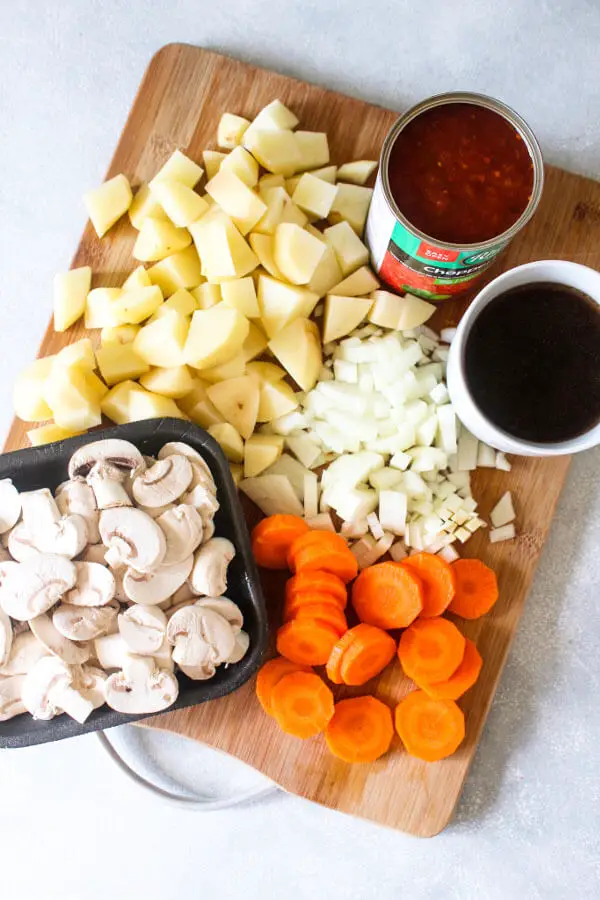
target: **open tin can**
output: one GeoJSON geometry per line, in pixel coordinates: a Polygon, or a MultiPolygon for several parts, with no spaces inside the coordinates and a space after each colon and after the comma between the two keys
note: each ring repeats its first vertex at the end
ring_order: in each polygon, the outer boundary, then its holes
{"type": "Polygon", "coordinates": [[[498,100],[479,94],[456,92],[434,96],[416,105],[397,120],[384,141],[378,173],[366,226],[366,237],[374,268],[381,278],[397,291],[409,292],[431,300],[446,299],[473,289],[476,281],[533,215],[541,197],[544,176],[541,150],[531,129],[515,111],[498,100]],[[395,145],[401,132],[421,114],[446,104],[471,104],[494,112],[508,122],[524,142],[532,164],[532,180],[531,191],[527,204],[513,224],[501,233],[478,243],[450,243],[437,239],[414,226],[405,215],[393,196],[390,184],[390,163],[395,145]]]}

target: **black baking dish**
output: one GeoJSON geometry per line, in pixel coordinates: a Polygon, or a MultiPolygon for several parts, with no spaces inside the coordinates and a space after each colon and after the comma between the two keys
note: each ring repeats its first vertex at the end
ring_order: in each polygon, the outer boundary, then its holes
{"type": "MultiPolygon", "coordinates": [[[[258,668],[267,645],[268,628],[266,611],[258,574],[252,554],[248,532],[227,461],[218,444],[202,429],[189,422],[174,417],[142,421],[106,429],[44,446],[24,449],[0,455],[0,479],[10,478],[19,490],[32,490],[46,487],[53,489],[67,478],[68,459],[77,448],[98,439],[120,438],[131,441],[146,455],[156,455],[162,446],[169,441],[183,441],[200,452],[209,465],[216,483],[220,508],[215,517],[216,535],[229,538],[236,548],[236,555],[229,568],[227,595],[241,607],[244,618],[244,629],[249,633],[250,645],[246,656],[237,664],[219,667],[214,677],[207,681],[194,681],[179,673],[180,692],[178,698],[169,711],[191,706],[229,694],[248,681],[258,668]]],[[[0,747],[13,748],[54,741],[143,719],[148,715],[125,715],[104,706],[93,712],[85,724],[81,725],[64,714],[47,721],[34,720],[28,713],[0,723],[0,747]]]]}

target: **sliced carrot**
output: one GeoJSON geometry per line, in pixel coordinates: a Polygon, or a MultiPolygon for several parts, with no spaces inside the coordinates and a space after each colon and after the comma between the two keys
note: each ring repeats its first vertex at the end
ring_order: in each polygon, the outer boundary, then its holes
{"type": "Polygon", "coordinates": [[[464,714],[453,700],[441,700],[428,697],[424,691],[418,690],[407,695],[397,706],[395,712],[395,727],[408,753],[420,759],[430,762],[434,762],[452,755],[463,741],[465,734],[464,714]]]}
{"type": "Polygon", "coordinates": [[[390,746],[394,731],[391,711],[384,703],[372,696],[361,696],[340,701],[335,706],[335,712],[326,729],[325,738],[330,751],[337,757],[348,763],[372,762],[386,753],[390,746]]]}
{"type": "Polygon", "coordinates": [[[352,586],[352,603],[361,621],[384,629],[404,628],[411,624],[423,609],[423,594],[419,578],[409,570],[395,563],[383,562],[363,570],[352,586]]]}
{"type": "Polygon", "coordinates": [[[277,633],[277,650],[283,656],[299,665],[323,665],[327,663],[332,649],[339,638],[339,634],[332,626],[320,621],[311,619],[293,619],[282,626],[277,633]]]}
{"type": "Polygon", "coordinates": [[[297,537],[308,532],[310,528],[305,521],[297,516],[280,514],[267,517],[257,524],[251,533],[252,550],[257,563],[261,567],[271,569],[287,569],[287,552],[297,537]]]}
{"type": "Polygon", "coordinates": [[[256,695],[263,709],[267,714],[272,715],[271,699],[273,689],[281,678],[294,672],[301,671],[313,671],[307,667],[303,667],[280,656],[267,661],[261,668],[258,673],[256,683],[256,695]]]}
{"type": "Polygon", "coordinates": [[[354,686],[361,685],[378,675],[389,663],[396,653],[396,642],[387,632],[377,627],[362,623],[350,630],[353,637],[342,656],[340,673],[343,683],[354,686]]]}
{"type": "Polygon", "coordinates": [[[445,681],[432,683],[421,682],[417,683],[429,696],[435,699],[450,700],[456,700],[472,687],[478,679],[483,663],[482,658],[473,642],[465,637],[465,653],[462,661],[451,677],[445,681]]]}
{"type": "Polygon", "coordinates": [[[459,559],[451,565],[456,580],[456,591],[448,610],[466,619],[475,619],[487,613],[494,605],[498,598],[498,587],[496,575],[493,570],[477,559],[459,559]]]}
{"type": "Polygon", "coordinates": [[[326,665],[326,673],[329,680],[336,684],[342,684],[343,680],[341,676],[341,667],[343,656],[347,648],[353,640],[352,628],[341,636],[332,649],[326,665]]]}
{"type": "Polygon", "coordinates": [[[293,572],[299,572],[321,570],[338,576],[346,584],[357,576],[358,566],[355,558],[342,537],[331,532],[313,531],[296,539],[290,548],[288,554],[288,565],[293,572]]]}
{"type": "Polygon", "coordinates": [[[316,590],[312,591],[307,591],[303,592],[299,592],[294,595],[290,599],[286,599],[284,603],[284,619],[286,620],[293,617],[303,606],[310,605],[317,603],[330,605],[336,608],[342,614],[344,611],[338,600],[330,594],[324,593],[316,590]]]}
{"type": "Polygon", "coordinates": [[[307,570],[298,573],[287,580],[285,591],[286,599],[290,600],[298,593],[306,591],[316,591],[329,594],[336,598],[344,609],[347,603],[347,590],[344,582],[335,575],[327,571],[307,570]]]}
{"type": "Polygon", "coordinates": [[[304,605],[299,609],[294,618],[300,620],[314,620],[325,623],[335,629],[339,638],[348,630],[348,626],[346,618],[343,612],[337,607],[331,604],[314,604],[312,605],[304,605]]]}
{"type": "Polygon", "coordinates": [[[454,624],[445,618],[437,617],[428,619],[420,619],[414,622],[403,633],[399,641],[398,655],[405,674],[417,682],[421,681],[434,682],[445,681],[451,677],[463,660],[465,649],[465,638],[454,624]]]}
{"type": "Polygon", "coordinates": [[[308,738],[320,733],[326,728],[334,713],[334,704],[333,695],[330,689],[319,676],[313,673],[297,672],[285,676],[277,683],[272,692],[272,706],[273,716],[283,731],[300,738],[308,738]]]}
{"type": "Polygon", "coordinates": [[[399,564],[405,567],[418,576],[421,582],[423,591],[423,608],[419,616],[425,618],[439,616],[444,612],[451,602],[455,594],[455,577],[452,567],[440,557],[434,554],[423,552],[406,558],[399,564]]]}

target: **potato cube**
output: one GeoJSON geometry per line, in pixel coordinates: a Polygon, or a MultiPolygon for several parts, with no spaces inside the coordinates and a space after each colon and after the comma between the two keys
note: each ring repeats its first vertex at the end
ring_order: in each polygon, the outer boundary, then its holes
{"type": "Polygon", "coordinates": [[[364,185],[377,167],[378,163],[374,160],[360,160],[347,163],[339,167],[337,175],[338,181],[347,182],[357,185],[364,185]]]}
{"type": "Polygon", "coordinates": [[[357,235],[362,236],[372,196],[372,189],[351,184],[339,183],[337,187],[337,192],[328,217],[331,222],[335,224],[344,221],[348,222],[357,235]]]}
{"type": "Polygon", "coordinates": [[[167,216],[158,200],[151,191],[148,184],[142,183],[138,189],[127,212],[132,225],[136,230],[140,229],[142,224],[145,219],[150,217],[167,221],[167,216]]]}
{"type": "Polygon", "coordinates": [[[230,171],[234,174],[245,184],[250,188],[255,187],[258,181],[259,166],[255,159],[245,148],[238,146],[225,156],[218,171],[230,171]]]}
{"type": "Polygon", "coordinates": [[[274,249],[275,263],[286,279],[294,284],[307,284],[312,277],[318,264],[325,252],[326,246],[322,241],[309,234],[297,225],[286,223],[281,223],[276,227],[274,249]]]}
{"type": "Polygon", "coordinates": [[[247,375],[234,378],[209,386],[206,391],[208,397],[227,422],[233,425],[243,438],[249,438],[253,432],[256,424],[259,402],[259,388],[255,379],[247,375]]]}
{"type": "Polygon", "coordinates": [[[91,371],[96,368],[96,360],[94,350],[90,338],[84,338],[62,348],[54,357],[54,367],[64,369],[74,365],[80,366],[82,370],[91,371]]]}
{"type": "Polygon", "coordinates": [[[97,352],[98,365],[104,381],[110,386],[129,379],[135,379],[149,371],[150,365],[140,357],[131,343],[125,344],[112,344],[100,348],[97,352]]]}
{"type": "Polygon", "coordinates": [[[92,371],[84,371],[83,375],[87,394],[92,401],[100,403],[107,393],[109,389],[105,383],[92,371]]]}
{"type": "Polygon", "coordinates": [[[52,417],[52,411],[44,398],[44,387],[50,376],[55,356],[51,356],[41,359],[37,359],[18,375],[14,385],[13,394],[13,402],[16,415],[22,420],[32,422],[44,421],[52,417]]]}
{"type": "Polygon", "coordinates": [[[40,446],[59,441],[65,440],[76,436],[83,432],[75,432],[62,428],[52,423],[31,430],[27,432],[27,436],[30,442],[31,446],[40,446]]]}
{"type": "Polygon", "coordinates": [[[209,368],[227,361],[240,351],[248,334],[249,326],[248,320],[237,310],[222,303],[209,309],[195,311],[184,348],[184,362],[198,369],[209,368]]]}
{"type": "Polygon", "coordinates": [[[326,218],[330,211],[336,195],[337,187],[309,173],[304,173],[300,178],[297,186],[292,195],[292,199],[295,204],[306,212],[319,218],[326,218]]]}
{"type": "Polygon", "coordinates": [[[240,377],[246,374],[246,366],[243,358],[239,353],[228,361],[216,366],[202,370],[202,380],[208,384],[213,384],[230,379],[240,377]]]}
{"type": "Polygon", "coordinates": [[[244,478],[254,477],[259,474],[275,462],[281,456],[283,449],[284,437],[276,435],[252,435],[246,442],[244,448],[244,478]]]}
{"type": "Polygon", "coordinates": [[[208,309],[220,303],[222,299],[221,288],[220,284],[214,284],[206,282],[193,289],[191,293],[197,304],[197,308],[203,310],[208,309]]]}
{"type": "Polygon", "coordinates": [[[202,237],[202,248],[200,252],[207,279],[211,281],[221,278],[239,278],[248,274],[258,266],[258,259],[240,232],[232,222],[224,217],[213,222],[205,228],[202,237]]]}
{"type": "Polygon", "coordinates": [[[61,332],[66,330],[84,314],[86,298],[91,288],[92,269],[88,266],[73,269],[65,273],[60,273],[54,276],[54,331],[61,332]]]}
{"type": "Polygon", "coordinates": [[[160,287],[166,298],[182,287],[186,289],[197,287],[202,281],[201,266],[197,250],[193,245],[167,257],[151,266],[147,271],[149,283],[160,287]]]}
{"type": "Polygon", "coordinates": [[[277,187],[285,187],[285,180],[282,175],[267,173],[258,179],[258,187],[259,193],[263,200],[267,201],[265,193],[272,188],[277,187]]]}
{"type": "Polygon", "coordinates": [[[270,275],[279,280],[284,281],[286,280],[276,265],[274,255],[274,240],[273,236],[265,234],[251,233],[249,236],[250,245],[258,258],[260,263],[267,271],[270,275]]]}
{"type": "Polygon", "coordinates": [[[360,267],[368,263],[369,259],[369,251],[347,222],[341,222],[324,230],[324,236],[326,241],[333,249],[338,259],[343,275],[347,276],[360,267]]]}
{"type": "Polygon", "coordinates": [[[316,169],[312,170],[310,174],[335,186],[338,167],[334,165],[329,165],[316,169]]]}
{"type": "Polygon", "coordinates": [[[121,325],[119,326],[103,328],[100,334],[100,341],[102,347],[114,345],[121,345],[131,343],[134,339],[140,329],[140,325],[121,325]]]}
{"type": "Polygon", "coordinates": [[[238,486],[243,477],[243,466],[240,464],[230,463],[229,467],[232,478],[236,487],[238,486]]]}
{"type": "Polygon", "coordinates": [[[187,418],[177,405],[174,400],[168,397],[153,393],[144,389],[137,391],[132,391],[129,398],[127,421],[130,422],[148,419],[167,417],[182,418],[187,418]]]}
{"type": "Polygon", "coordinates": [[[280,100],[276,99],[263,108],[252,122],[249,129],[278,130],[293,130],[298,124],[299,120],[280,100]]]}
{"type": "Polygon", "coordinates": [[[265,192],[266,202],[266,210],[262,216],[252,229],[253,233],[258,233],[266,235],[273,235],[278,224],[282,222],[289,203],[289,198],[283,188],[270,188],[265,192]]]}
{"type": "Polygon", "coordinates": [[[286,374],[285,370],[273,363],[264,361],[254,362],[250,362],[247,366],[247,373],[256,379],[260,387],[264,382],[277,383],[283,380],[286,374]]]}
{"type": "Polygon", "coordinates": [[[319,331],[315,323],[306,318],[298,318],[291,322],[269,342],[269,349],[303,391],[312,390],[317,381],[322,364],[322,355],[319,331]]]}
{"type": "Polygon", "coordinates": [[[142,264],[135,268],[123,283],[122,288],[124,290],[129,290],[152,286],[152,282],[148,273],[142,264]]]}
{"type": "Polygon", "coordinates": [[[342,272],[335,253],[329,244],[325,244],[325,252],[321,258],[308,284],[308,288],[320,297],[322,297],[329,292],[332,288],[342,277],[342,272]]]}
{"type": "Polygon", "coordinates": [[[143,392],[143,388],[135,382],[131,381],[125,381],[116,385],[110,389],[101,402],[101,411],[109,419],[117,424],[124,424],[130,421],[129,416],[129,411],[130,399],[133,393],[139,393],[143,392]]]}
{"type": "Polygon", "coordinates": [[[206,186],[207,192],[232,220],[241,233],[245,234],[252,229],[265,213],[267,208],[265,203],[232,171],[226,169],[222,166],[217,174],[206,186]]]}
{"type": "Polygon", "coordinates": [[[122,173],[105,182],[99,187],[86,193],[83,198],[87,211],[98,237],[102,237],[129,208],[132,201],[132,191],[128,180],[122,173]]]}
{"type": "Polygon", "coordinates": [[[323,331],[323,342],[328,343],[351,333],[368,314],[373,304],[372,300],[359,297],[341,296],[330,294],[326,297],[323,331]]]}
{"type": "Polygon", "coordinates": [[[300,162],[295,169],[303,171],[326,166],[330,160],[327,134],[323,133],[306,131],[296,131],[295,135],[300,155],[300,162]]]}
{"type": "Polygon", "coordinates": [[[182,315],[187,316],[191,316],[194,311],[199,307],[193,295],[187,290],[180,288],[166,300],[163,306],[167,309],[173,309],[182,315]]]}
{"type": "Polygon", "coordinates": [[[254,323],[250,321],[248,333],[246,338],[242,345],[241,352],[241,356],[246,364],[258,356],[266,349],[268,341],[265,335],[261,329],[254,323]]]}
{"type": "Polygon", "coordinates": [[[100,404],[87,383],[84,371],[76,365],[68,367],[57,367],[53,365],[52,372],[44,387],[44,399],[52,411],[55,422],[59,427],[75,432],[84,431],[101,424],[101,415],[100,404]]]}
{"type": "Polygon", "coordinates": [[[223,302],[232,307],[238,309],[238,311],[248,318],[255,318],[259,316],[259,310],[255,287],[252,277],[248,276],[241,279],[228,282],[224,282],[221,286],[221,291],[223,302]]]}
{"type": "Polygon", "coordinates": [[[160,203],[172,223],[180,227],[185,227],[201,217],[207,212],[209,205],[202,197],[193,190],[180,182],[166,179],[153,183],[152,194],[160,203]]]}
{"type": "Polygon", "coordinates": [[[244,145],[261,165],[271,173],[284,175],[286,177],[293,175],[302,165],[302,156],[299,145],[294,132],[285,130],[277,130],[255,129],[251,126],[247,131],[244,140],[244,145]]]}
{"type": "Polygon", "coordinates": [[[201,178],[203,174],[203,169],[179,150],[177,148],[150,183],[150,189],[157,182],[165,179],[178,181],[190,188],[194,188],[201,178]]]}
{"type": "Polygon", "coordinates": [[[366,295],[379,288],[379,282],[372,271],[368,266],[363,266],[331,288],[331,292],[337,295],[349,297],[366,295]]]}
{"type": "Polygon", "coordinates": [[[178,228],[169,221],[163,221],[147,217],[142,223],[133,250],[133,258],[144,262],[161,260],[168,256],[184,249],[191,244],[192,238],[188,230],[183,228],[178,228]]]}
{"type": "Polygon", "coordinates": [[[163,302],[162,292],[158,286],[153,286],[129,291],[121,292],[119,297],[114,300],[111,308],[112,314],[116,321],[108,324],[124,325],[129,324],[139,324],[156,312],[163,302]]]}
{"type": "Polygon", "coordinates": [[[183,316],[174,310],[169,310],[166,314],[151,323],[146,324],[140,331],[133,342],[133,350],[150,365],[166,368],[184,365],[183,351],[189,330],[189,320],[187,316],[183,316]]]}
{"type": "Polygon", "coordinates": [[[189,395],[194,388],[194,380],[186,365],[166,368],[154,367],[140,378],[140,384],[149,391],[177,400],[189,395]]]}
{"type": "Polygon", "coordinates": [[[294,392],[290,385],[283,381],[275,383],[265,381],[260,385],[259,394],[259,407],[257,417],[257,421],[263,423],[270,422],[295,410],[298,406],[298,401],[294,392]]]}
{"type": "Polygon", "coordinates": [[[292,196],[301,179],[301,174],[298,174],[286,179],[285,178],[284,186],[286,191],[290,197],[292,196]]]}
{"type": "Polygon", "coordinates": [[[273,338],[290,322],[295,318],[309,316],[318,302],[318,295],[304,288],[286,284],[274,278],[261,274],[259,278],[258,291],[258,301],[261,321],[268,338],[273,338]]]}
{"type": "Polygon", "coordinates": [[[219,122],[217,133],[217,142],[218,146],[226,149],[232,150],[240,144],[244,134],[250,124],[249,120],[243,117],[229,113],[224,113],[219,122]]]}
{"type": "MultiPolygon", "coordinates": [[[[178,402],[178,406],[195,423],[206,429],[213,425],[219,424],[223,424],[224,420],[222,416],[207,397],[205,387],[199,383],[191,392],[178,402]]],[[[194,380],[200,383],[200,378],[194,380]]]]}
{"type": "Polygon", "coordinates": [[[402,331],[418,327],[426,322],[435,313],[435,306],[414,295],[408,294],[401,296],[382,290],[377,290],[372,293],[373,306],[369,314],[369,321],[376,325],[402,331]]]}
{"type": "Polygon", "coordinates": [[[120,324],[116,314],[115,304],[125,292],[119,288],[96,288],[89,292],[86,299],[85,310],[85,328],[89,329],[111,327],[120,324]]]}
{"type": "Polygon", "coordinates": [[[228,155],[218,151],[206,150],[203,153],[203,157],[207,179],[212,179],[218,172],[222,163],[227,156],[228,155]]]}
{"type": "Polygon", "coordinates": [[[220,446],[229,461],[235,463],[242,463],[244,455],[244,443],[242,438],[233,425],[229,423],[212,424],[208,429],[209,434],[215,439],[220,446]]]}

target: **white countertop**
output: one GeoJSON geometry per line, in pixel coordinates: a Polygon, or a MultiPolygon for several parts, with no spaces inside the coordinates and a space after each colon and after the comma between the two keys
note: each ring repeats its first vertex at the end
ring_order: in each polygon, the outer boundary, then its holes
{"type": "MultiPolygon", "coordinates": [[[[0,755],[0,896],[9,900],[92,900],[212,896],[219,900],[279,898],[301,900],[335,896],[348,900],[596,900],[600,895],[600,685],[599,642],[600,450],[576,459],[454,823],[438,838],[424,842],[283,795],[236,810],[202,814],[170,806],[127,782],[92,736],[0,755]]],[[[490,93],[515,106],[535,129],[548,161],[600,178],[599,5],[593,0],[424,2],[373,0],[368,4],[313,0],[297,2],[173,0],[169,3],[107,0],[5,0],[0,5],[0,306],[3,316],[0,331],[0,426],[5,432],[11,419],[11,384],[24,362],[34,357],[50,313],[52,275],[68,265],[85,221],[80,195],[102,179],[147,61],[161,45],[174,41],[194,43],[399,109],[435,92],[460,88],[490,93]]],[[[194,746],[166,737],[154,750],[160,759],[179,754],[192,782],[198,774],[194,746]]],[[[245,781],[245,772],[229,764],[222,771],[228,783],[245,781]]]]}

